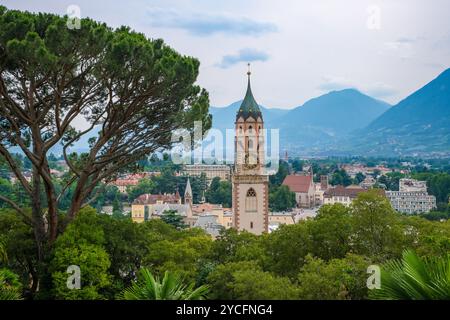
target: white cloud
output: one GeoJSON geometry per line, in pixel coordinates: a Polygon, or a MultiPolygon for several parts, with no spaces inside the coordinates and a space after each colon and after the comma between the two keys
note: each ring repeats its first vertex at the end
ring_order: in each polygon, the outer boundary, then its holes
{"type": "MultiPolygon", "coordinates": [[[[242,98],[246,87],[246,67],[236,62],[235,67],[223,68],[223,61],[239,61],[239,49],[250,48],[265,53],[270,53],[270,58],[253,66],[252,89],[258,102],[268,106],[289,108],[303,104],[306,100],[328,91],[354,87],[392,103],[396,103],[437,76],[443,70],[440,66],[449,67],[450,37],[450,2],[446,0],[434,0],[432,6],[424,0],[348,0],[345,5],[337,1],[327,0],[308,1],[304,0],[221,0],[130,0],[126,1],[88,0],[77,0],[76,4],[81,8],[82,17],[92,17],[114,27],[125,25],[145,34],[150,38],[161,38],[180,53],[197,57],[200,61],[199,84],[209,90],[212,105],[227,105],[242,98]],[[376,30],[369,30],[366,24],[368,17],[367,8],[372,5],[380,6],[381,28],[376,30]]],[[[10,8],[64,14],[68,5],[73,4],[72,0],[49,0],[31,1],[3,0],[2,4],[10,8]]]]}
{"type": "Polygon", "coordinates": [[[199,36],[207,36],[219,33],[234,35],[258,36],[268,33],[277,31],[276,25],[270,22],[259,21],[243,16],[227,14],[223,14],[199,12],[180,11],[175,9],[161,8],[153,8],[147,9],[147,14],[148,22],[151,26],[159,28],[172,28],[185,30],[194,35],[199,36]]]}
{"type": "Polygon", "coordinates": [[[269,59],[269,55],[265,52],[260,50],[249,48],[240,49],[236,54],[232,54],[223,56],[221,62],[216,65],[222,68],[228,68],[232,66],[241,62],[267,61],[269,59]]]}

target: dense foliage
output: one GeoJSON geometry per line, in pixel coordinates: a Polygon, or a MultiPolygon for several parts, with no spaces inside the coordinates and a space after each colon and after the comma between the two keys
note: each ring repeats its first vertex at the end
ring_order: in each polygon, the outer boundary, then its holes
{"type": "Polygon", "coordinates": [[[208,292],[208,286],[204,285],[194,289],[194,283],[185,284],[180,276],[166,271],[162,280],[157,277],[155,278],[148,269],[144,268],[140,270],[138,281],[134,282],[130,287],[124,290],[120,297],[126,300],[203,300],[206,296],[208,292]]]}
{"type": "MultiPolygon", "coordinates": [[[[52,14],[13,10],[0,6],[0,166],[15,177],[14,185],[4,180],[5,171],[1,170],[0,185],[0,206],[14,209],[24,222],[31,226],[36,252],[25,257],[32,281],[31,294],[38,289],[59,298],[97,298],[103,296],[111,282],[106,273],[112,257],[96,244],[91,243],[68,246],[57,239],[71,220],[100,194],[110,196],[107,185],[121,173],[136,169],[138,161],[161,149],[168,149],[176,142],[171,140],[175,130],[193,131],[194,121],[201,121],[203,132],[211,127],[208,92],[196,84],[200,64],[197,59],[180,54],[159,39],[153,39],[124,26],[115,29],[88,18],[80,19],[79,28],[67,27],[68,17],[52,14]],[[64,270],[58,265],[68,263],[74,256],[84,271],[91,270],[99,276],[83,280],[90,285],[77,293],[66,293],[63,287],[64,270]],[[56,158],[50,151],[56,149],[63,155],[63,164],[68,168],[63,176],[56,179],[53,170],[56,158]],[[79,154],[71,150],[75,143],[83,140],[85,150],[79,154]],[[49,259],[52,267],[53,281],[44,278],[49,259]],[[17,163],[17,149],[22,155],[22,167],[17,163]],[[87,125],[81,129],[76,123],[78,118],[87,125]]],[[[121,215],[121,205],[117,190],[113,190],[113,203],[115,216],[121,215]]]]}
{"type": "Polygon", "coordinates": [[[98,213],[92,208],[83,208],[56,242],[44,269],[39,268],[36,264],[33,236],[30,227],[23,223],[11,209],[0,210],[0,232],[8,260],[1,262],[1,268],[6,268],[19,278],[22,298],[30,296],[27,288],[33,285],[32,273],[41,272],[47,284],[34,294],[34,298],[63,299],[120,299],[125,289],[143,285],[138,275],[144,267],[161,282],[167,272],[174,273],[186,288],[209,287],[207,298],[212,299],[366,299],[372,296],[366,286],[368,265],[380,265],[385,275],[396,259],[401,259],[405,249],[414,250],[419,258],[429,261],[447,256],[450,249],[450,221],[429,221],[417,216],[404,216],[393,211],[383,197],[377,192],[361,193],[350,208],[339,204],[322,206],[317,217],[291,225],[283,225],[272,233],[259,236],[230,229],[224,230],[215,241],[200,229],[180,229],[157,218],[140,224],[98,213]],[[81,290],[67,289],[67,268],[71,265],[78,265],[81,270],[81,290]]]}
{"type": "Polygon", "coordinates": [[[372,292],[371,297],[378,299],[418,300],[422,300],[426,299],[435,300],[446,300],[450,298],[450,255],[440,257],[422,258],[418,257],[414,252],[408,250],[404,252],[401,260],[388,261],[385,265],[381,275],[381,288],[372,292]]]}

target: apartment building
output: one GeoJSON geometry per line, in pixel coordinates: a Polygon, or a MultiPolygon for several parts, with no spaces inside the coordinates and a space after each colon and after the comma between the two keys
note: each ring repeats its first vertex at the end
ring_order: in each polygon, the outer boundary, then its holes
{"type": "Polygon", "coordinates": [[[400,179],[399,184],[399,191],[386,191],[386,195],[390,201],[393,208],[397,211],[410,214],[417,213],[425,213],[430,211],[436,207],[436,197],[428,194],[427,189],[426,181],[421,181],[413,179],[400,179]]]}

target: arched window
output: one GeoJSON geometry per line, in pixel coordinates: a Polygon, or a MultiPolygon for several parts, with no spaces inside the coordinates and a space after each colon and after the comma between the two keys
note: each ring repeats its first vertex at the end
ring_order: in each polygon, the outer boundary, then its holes
{"type": "Polygon", "coordinates": [[[253,148],[253,141],[250,137],[248,140],[248,150],[252,150],[253,148]]]}
{"type": "Polygon", "coordinates": [[[249,133],[252,133],[252,128],[253,130],[252,126],[249,126],[248,131],[249,129],[249,133]]]}
{"type": "Polygon", "coordinates": [[[239,133],[242,133],[242,126],[239,126],[239,133]]]}
{"type": "Polygon", "coordinates": [[[252,188],[251,188],[247,191],[245,203],[245,207],[247,212],[256,212],[257,210],[257,198],[255,190],[252,188]]]}

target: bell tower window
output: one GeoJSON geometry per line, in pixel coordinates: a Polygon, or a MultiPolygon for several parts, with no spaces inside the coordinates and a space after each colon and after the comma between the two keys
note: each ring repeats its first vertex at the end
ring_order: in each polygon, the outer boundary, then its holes
{"type": "Polygon", "coordinates": [[[256,212],[257,210],[257,198],[255,190],[252,188],[251,188],[247,191],[245,203],[245,207],[247,212],[256,212]]]}

